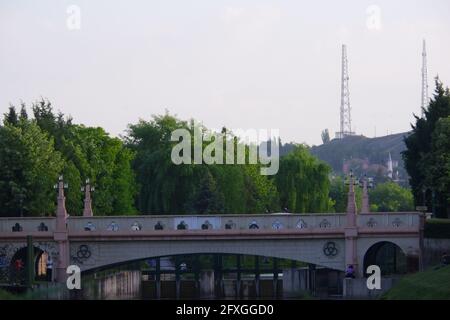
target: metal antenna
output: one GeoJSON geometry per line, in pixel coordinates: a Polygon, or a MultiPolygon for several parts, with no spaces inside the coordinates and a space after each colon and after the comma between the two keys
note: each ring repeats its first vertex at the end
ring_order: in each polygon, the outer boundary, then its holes
{"type": "Polygon", "coordinates": [[[348,68],[347,49],[345,44],[343,44],[342,47],[341,84],[341,94],[340,117],[340,131],[336,135],[337,138],[341,139],[349,135],[354,135],[354,132],[352,132],[351,121],[351,111],[349,95],[349,77],[348,68]]]}
{"type": "Polygon", "coordinates": [[[429,102],[428,91],[427,68],[426,42],[424,38],[423,42],[422,61],[422,82],[421,103],[421,110],[422,118],[424,115],[424,110],[428,105],[429,102]]]}

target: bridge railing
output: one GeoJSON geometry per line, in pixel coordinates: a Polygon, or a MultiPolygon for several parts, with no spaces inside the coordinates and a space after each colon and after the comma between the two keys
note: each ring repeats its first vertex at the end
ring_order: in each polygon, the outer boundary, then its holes
{"type": "Polygon", "coordinates": [[[219,215],[160,215],[97,217],[70,217],[68,220],[69,232],[90,231],[135,231],[144,230],[148,231],[157,230],[203,230],[207,229],[211,230],[224,230],[233,229],[237,230],[260,229],[277,229],[340,228],[345,225],[345,214],[285,214],[281,214],[219,215]]]}
{"type": "MultiPolygon", "coordinates": [[[[289,229],[337,229],[346,227],[346,217],[345,213],[323,214],[292,214],[280,213],[278,214],[255,214],[243,215],[239,214],[225,215],[156,215],[120,216],[68,217],[67,224],[70,232],[99,231],[135,231],[144,230],[148,231],[157,230],[175,230],[179,229],[190,230],[214,229],[219,230],[233,229],[237,230],[260,229],[264,230],[289,229]]],[[[419,214],[415,212],[383,213],[357,214],[357,224],[359,228],[368,229],[405,229],[418,228],[420,223],[419,214]]],[[[25,218],[15,217],[0,218],[0,233],[30,233],[42,234],[55,231],[56,217],[29,217],[25,218]]]]}
{"type": "Polygon", "coordinates": [[[419,212],[374,212],[376,213],[362,214],[357,214],[357,223],[360,228],[379,229],[394,229],[419,228],[420,222],[419,212]]]}
{"type": "Polygon", "coordinates": [[[22,232],[33,233],[49,232],[53,232],[55,229],[56,220],[55,217],[6,217],[4,218],[0,218],[0,233],[22,232]]]}

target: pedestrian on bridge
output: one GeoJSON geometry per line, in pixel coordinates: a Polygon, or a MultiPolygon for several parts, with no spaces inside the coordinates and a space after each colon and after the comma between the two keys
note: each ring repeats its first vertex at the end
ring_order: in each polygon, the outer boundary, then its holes
{"type": "Polygon", "coordinates": [[[354,269],[353,265],[349,265],[346,270],[345,275],[346,278],[350,278],[354,279],[355,278],[354,269]]]}

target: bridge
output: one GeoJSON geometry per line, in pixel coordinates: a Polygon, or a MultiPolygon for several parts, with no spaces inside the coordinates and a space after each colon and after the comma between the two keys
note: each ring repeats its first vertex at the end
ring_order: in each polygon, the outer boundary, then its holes
{"type": "Polygon", "coordinates": [[[32,236],[37,257],[43,253],[51,256],[56,268],[55,278],[59,282],[65,282],[67,277],[66,270],[69,265],[76,264],[84,271],[142,259],[183,254],[202,254],[213,253],[254,255],[295,260],[342,271],[350,264],[355,267],[357,277],[364,277],[366,266],[373,263],[377,248],[383,243],[391,243],[406,256],[410,268],[418,269],[421,260],[424,217],[419,212],[369,213],[367,187],[364,183],[361,213],[357,213],[354,183],[349,184],[347,213],[297,214],[284,213],[264,214],[188,215],[93,216],[91,207],[90,186],[86,186],[85,206],[83,216],[68,216],[65,206],[64,185],[62,177],[59,182],[56,215],[51,217],[16,217],[0,218],[0,267],[12,266],[19,253],[25,249],[27,236],[32,236]]]}

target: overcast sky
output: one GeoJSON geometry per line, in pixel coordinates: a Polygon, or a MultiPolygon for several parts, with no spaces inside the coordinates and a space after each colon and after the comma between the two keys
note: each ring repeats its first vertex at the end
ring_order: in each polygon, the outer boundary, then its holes
{"type": "Polygon", "coordinates": [[[370,137],[383,135],[408,130],[413,112],[420,113],[421,55],[422,38],[427,41],[430,96],[433,90],[433,78],[437,73],[446,85],[450,85],[450,0],[422,1],[265,1],[185,0],[135,1],[76,1],[44,0],[38,1],[0,0],[0,113],[6,112],[9,103],[18,104],[22,100],[29,104],[42,96],[52,101],[55,107],[72,116],[77,123],[103,127],[114,135],[122,134],[128,123],[136,122],[140,118],[149,119],[152,114],[161,114],[166,109],[184,119],[195,118],[211,128],[232,128],[279,129],[282,140],[319,144],[321,130],[328,127],[333,137],[339,126],[341,44],[346,42],[348,49],[353,126],[356,132],[370,137]]]}

